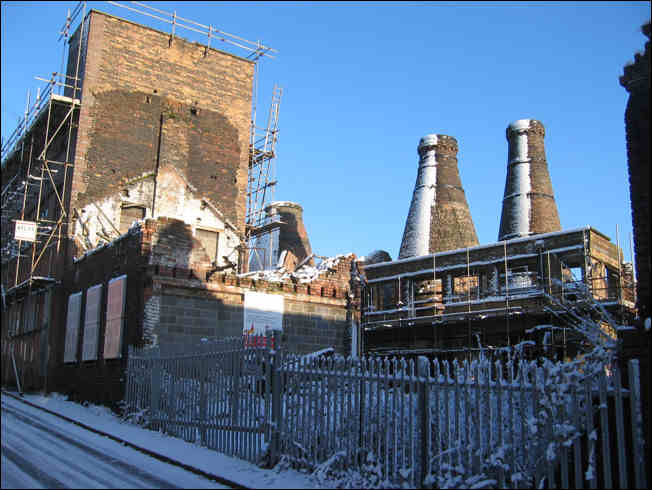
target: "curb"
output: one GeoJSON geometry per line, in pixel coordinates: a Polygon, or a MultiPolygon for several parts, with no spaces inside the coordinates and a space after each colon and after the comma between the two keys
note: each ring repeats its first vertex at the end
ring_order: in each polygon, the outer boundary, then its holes
{"type": "Polygon", "coordinates": [[[2,389],[2,394],[6,395],[30,406],[38,409],[99,435],[106,437],[127,447],[134,449],[158,460],[181,468],[195,474],[206,478],[217,483],[228,486],[235,489],[242,489],[249,490],[249,488],[241,484],[213,474],[180,462],[169,457],[139,446],[108,433],[101,431],[73,419],[50,410],[28,401],[21,397],[2,389]]]}

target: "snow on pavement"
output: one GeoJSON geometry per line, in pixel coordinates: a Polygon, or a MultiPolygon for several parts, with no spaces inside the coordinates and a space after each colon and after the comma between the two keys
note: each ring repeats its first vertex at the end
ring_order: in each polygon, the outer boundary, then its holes
{"type": "MultiPolygon", "coordinates": [[[[24,400],[70,418],[96,429],[203,471],[231,480],[245,486],[255,488],[318,488],[317,483],[307,475],[291,470],[262,469],[251,463],[175,438],[122,421],[107,407],[91,405],[85,406],[67,400],[63,395],[53,393],[48,395],[34,394],[24,394],[24,400]]],[[[27,413],[28,409],[38,414],[43,412],[15,400],[27,413]]],[[[70,427],[69,423],[44,413],[60,424],[65,424],[70,427]]],[[[135,450],[118,445],[122,450],[140,454],[135,450]]],[[[2,395],[3,403],[12,398],[2,395]]],[[[105,441],[118,444],[108,439],[96,436],[105,441]]],[[[81,431],[85,429],[76,428],[81,431]]]]}
{"type": "Polygon", "coordinates": [[[197,475],[177,466],[160,461],[108,438],[99,435],[47,413],[26,405],[10,397],[2,396],[2,488],[25,488],[230,488],[197,475]]]}

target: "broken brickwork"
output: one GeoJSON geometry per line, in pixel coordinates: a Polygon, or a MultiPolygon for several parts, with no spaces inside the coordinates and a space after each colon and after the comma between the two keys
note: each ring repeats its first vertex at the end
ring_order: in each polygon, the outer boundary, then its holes
{"type": "Polygon", "coordinates": [[[63,308],[57,321],[57,339],[51,353],[50,388],[77,398],[113,404],[122,398],[124,387],[121,378],[130,346],[163,345],[173,349],[177,346],[193,346],[205,339],[243,336],[244,326],[244,294],[251,291],[283,296],[284,300],[283,329],[280,339],[282,348],[291,352],[308,353],[331,347],[336,353],[347,355],[351,352],[351,326],[359,320],[358,283],[352,280],[356,256],[351,254],[329,259],[320,267],[308,267],[295,273],[282,274],[269,271],[245,274],[215,272],[202,244],[192,235],[192,226],[173,218],[145,219],[119,238],[86,253],[74,261],[67,274],[58,301],[63,308]],[[77,361],[63,363],[68,299],[71,294],[82,293],[82,319],[88,289],[99,284],[104,285],[101,303],[98,354],[97,361],[79,361],[84,344],[84,328],[77,339],[77,361]],[[107,286],[111,280],[122,275],[127,275],[124,330],[121,357],[116,359],[104,359],[103,348],[106,334],[107,286]]]}
{"type": "MultiPolygon", "coordinates": [[[[101,384],[114,387],[122,361],[102,359],[101,348],[98,361],[62,365],[68,297],[98,284],[106,285],[119,274],[128,275],[128,313],[126,345],[151,340],[147,336],[151,323],[164,307],[152,292],[154,288],[148,269],[195,271],[205,280],[217,271],[236,271],[244,229],[253,79],[255,62],[91,9],[70,40],[67,75],[73,77],[78,64],[81,90],[74,94],[69,86],[61,94],[41,94],[49,103],[48,110],[40,110],[3,163],[2,282],[10,307],[3,312],[3,325],[10,317],[19,327],[11,338],[12,348],[19,348],[21,366],[38,387],[47,389],[62,380],[79,384],[81,391],[115,399],[116,391],[102,395],[101,384]],[[54,189],[28,196],[24,219],[57,218],[52,212],[60,206],[64,224],[33,271],[28,260],[5,259],[5,248],[16,256],[12,230],[4,226],[4,219],[20,217],[21,189],[50,133],[46,157],[59,167],[52,179],[54,189]],[[37,302],[30,299],[32,293],[41,295],[55,284],[48,315],[41,314],[43,329],[26,329],[21,326],[34,316],[37,302]],[[72,114],[59,132],[52,136],[66,116],[72,114]],[[117,370],[103,372],[109,364],[117,370]],[[125,244],[137,246],[128,252],[125,244]]],[[[28,255],[23,241],[22,255],[28,255]]],[[[3,353],[10,345],[3,343],[3,353]]]]}
{"type": "Polygon", "coordinates": [[[96,11],[91,11],[85,61],[80,120],[71,199],[71,208],[80,208],[122,191],[128,183],[151,172],[153,179],[159,169],[168,165],[178,170],[196,192],[214,204],[239,231],[243,232],[246,201],[246,183],[253,74],[254,62],[177,38],[171,41],[168,34],[96,11]]]}

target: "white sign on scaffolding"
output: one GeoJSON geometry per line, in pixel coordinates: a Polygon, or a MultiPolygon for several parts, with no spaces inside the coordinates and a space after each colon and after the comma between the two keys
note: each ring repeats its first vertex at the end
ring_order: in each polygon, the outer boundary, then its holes
{"type": "Polygon", "coordinates": [[[37,226],[36,222],[30,221],[25,221],[17,220],[16,222],[14,239],[19,240],[34,242],[36,241],[37,226]]]}

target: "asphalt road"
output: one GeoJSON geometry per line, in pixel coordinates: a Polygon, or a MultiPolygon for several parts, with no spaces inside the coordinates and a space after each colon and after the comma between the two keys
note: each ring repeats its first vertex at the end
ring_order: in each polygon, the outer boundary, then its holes
{"type": "Polygon", "coordinates": [[[162,462],[119,443],[21,403],[3,395],[1,407],[1,487],[6,488],[229,488],[175,466],[162,462]]]}

